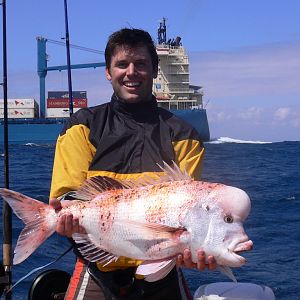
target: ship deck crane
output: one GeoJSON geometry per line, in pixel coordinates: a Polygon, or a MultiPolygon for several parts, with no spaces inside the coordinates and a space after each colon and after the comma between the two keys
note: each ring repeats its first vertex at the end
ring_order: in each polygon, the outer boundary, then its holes
{"type": "MultiPolygon", "coordinates": [[[[47,73],[49,71],[58,71],[67,70],[69,66],[65,65],[52,66],[48,67],[47,60],[46,43],[48,42],[56,44],[65,46],[64,42],[48,39],[40,36],[36,38],[37,40],[37,57],[38,61],[37,66],[37,71],[39,76],[40,98],[40,117],[45,119],[45,115],[46,107],[45,109],[46,97],[46,90],[45,86],[47,73]]],[[[99,63],[93,63],[77,64],[71,65],[71,69],[93,68],[102,67],[106,66],[104,61],[99,63]]],[[[101,51],[75,45],[69,45],[72,47],[81,50],[101,54],[105,52],[101,51]]]]}

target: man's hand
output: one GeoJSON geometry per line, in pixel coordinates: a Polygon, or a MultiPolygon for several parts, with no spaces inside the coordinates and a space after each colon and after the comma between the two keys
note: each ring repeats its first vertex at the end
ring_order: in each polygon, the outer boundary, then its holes
{"type": "MultiPolygon", "coordinates": [[[[61,215],[56,225],[56,232],[61,235],[66,236],[70,238],[71,237],[73,233],[85,233],[85,231],[79,224],[79,220],[77,217],[73,217],[72,213],[66,212],[67,213],[61,215]]],[[[49,204],[57,211],[61,210],[64,207],[66,207],[72,203],[72,201],[69,201],[65,200],[61,202],[61,201],[55,198],[53,198],[49,200],[49,204]]]]}
{"type": "Polygon", "coordinates": [[[206,268],[207,268],[212,271],[216,270],[217,264],[213,256],[208,256],[207,259],[207,263],[205,253],[203,250],[198,250],[197,255],[198,258],[197,263],[192,262],[191,253],[189,249],[184,249],[183,254],[179,254],[177,258],[177,265],[181,267],[191,268],[195,268],[202,271],[206,268]]]}

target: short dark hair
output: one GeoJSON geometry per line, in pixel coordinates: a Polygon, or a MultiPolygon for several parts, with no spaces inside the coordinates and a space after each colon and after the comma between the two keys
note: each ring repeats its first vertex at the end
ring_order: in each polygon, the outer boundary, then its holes
{"type": "Polygon", "coordinates": [[[158,57],[155,45],[149,33],[145,31],[140,29],[130,28],[124,28],[115,32],[110,35],[105,49],[105,57],[106,67],[110,69],[111,59],[113,54],[114,56],[114,52],[117,46],[128,46],[131,48],[133,48],[141,46],[145,46],[148,50],[152,60],[153,70],[156,71],[158,70],[158,57]]]}

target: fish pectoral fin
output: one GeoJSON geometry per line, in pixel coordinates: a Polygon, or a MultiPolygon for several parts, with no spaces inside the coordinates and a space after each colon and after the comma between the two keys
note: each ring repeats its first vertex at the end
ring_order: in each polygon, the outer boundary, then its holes
{"type": "Polygon", "coordinates": [[[179,238],[181,234],[187,231],[184,227],[173,227],[166,225],[154,223],[145,222],[132,220],[115,220],[115,223],[120,223],[121,226],[126,229],[126,226],[130,232],[134,233],[138,236],[143,236],[143,239],[148,240],[160,240],[164,239],[167,240],[172,239],[174,240],[179,238]]]}
{"type": "Polygon", "coordinates": [[[118,257],[102,249],[100,245],[96,245],[99,244],[94,239],[92,235],[88,234],[73,233],[72,237],[76,244],[80,245],[77,249],[85,259],[91,262],[96,262],[108,264],[112,261],[118,259],[118,257]]]}
{"type": "Polygon", "coordinates": [[[173,268],[175,267],[176,263],[175,259],[172,259],[168,260],[149,261],[145,261],[140,265],[139,265],[136,271],[136,274],[145,276],[145,281],[152,282],[158,281],[168,275],[173,268]]]}
{"type": "Polygon", "coordinates": [[[147,245],[146,252],[149,256],[153,255],[153,253],[160,252],[166,250],[170,253],[177,253],[180,246],[181,245],[179,240],[158,239],[144,240],[146,239],[131,239],[127,241],[130,242],[135,247],[139,249],[145,249],[145,245],[147,245]]]}
{"type": "Polygon", "coordinates": [[[237,283],[237,280],[234,275],[230,267],[226,266],[219,265],[218,267],[221,272],[222,273],[232,280],[232,281],[237,283]]]}

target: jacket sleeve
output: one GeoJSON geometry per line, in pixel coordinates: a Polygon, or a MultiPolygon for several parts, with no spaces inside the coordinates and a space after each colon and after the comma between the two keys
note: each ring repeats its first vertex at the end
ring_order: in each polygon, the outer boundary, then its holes
{"type": "Polygon", "coordinates": [[[89,166],[96,150],[89,140],[89,129],[87,126],[80,124],[76,124],[67,129],[63,134],[59,136],[57,140],[54,160],[52,178],[50,196],[50,198],[56,198],[64,194],[69,191],[78,189],[81,184],[86,180],[89,166]]]}
{"type": "Polygon", "coordinates": [[[201,175],[203,164],[204,148],[202,144],[203,143],[196,139],[185,139],[179,141],[173,142],[173,144],[175,155],[175,161],[182,171],[186,171],[194,180],[199,180],[201,175]]]}

